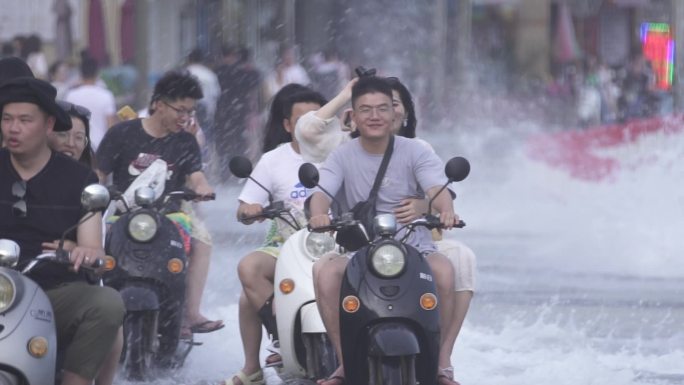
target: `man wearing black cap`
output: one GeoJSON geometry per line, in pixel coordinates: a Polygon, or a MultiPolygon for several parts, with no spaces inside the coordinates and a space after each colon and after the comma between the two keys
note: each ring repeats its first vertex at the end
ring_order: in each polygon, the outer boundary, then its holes
{"type": "MultiPolygon", "coordinates": [[[[64,131],[71,128],[71,119],[55,102],[56,90],[47,82],[27,76],[0,81],[0,109],[2,113],[0,124],[5,148],[0,151],[0,237],[16,241],[21,249],[19,268],[25,266],[29,260],[42,252],[42,243],[61,238],[63,232],[77,223],[83,216],[79,196],[86,185],[98,182],[95,174],[88,168],[48,147],[47,134],[53,131],[64,131]]],[[[64,350],[64,374],[62,384],[90,384],[109,353],[123,319],[124,309],[120,296],[114,289],[89,285],[80,267],[90,265],[104,255],[101,240],[101,215],[97,214],[77,227],[75,234],[68,234],[67,238],[78,244],[71,252],[72,269],[59,265],[46,263],[33,270],[31,276],[46,292],[53,306],[60,348],[64,350]]]]}

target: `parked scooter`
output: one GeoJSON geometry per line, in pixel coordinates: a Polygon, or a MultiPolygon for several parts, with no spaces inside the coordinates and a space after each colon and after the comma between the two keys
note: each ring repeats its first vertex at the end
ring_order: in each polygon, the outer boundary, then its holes
{"type": "MultiPolygon", "coordinates": [[[[348,264],[341,284],[340,301],[340,321],[341,343],[346,380],[349,384],[416,385],[436,384],[440,337],[438,300],[431,270],[426,258],[405,242],[411,232],[418,227],[433,229],[442,227],[438,218],[429,214],[399,229],[395,217],[391,214],[380,214],[375,217],[374,224],[376,239],[368,239],[363,225],[347,212],[332,220],[331,225],[314,230],[318,232],[336,231],[338,244],[347,245],[350,250],[358,249],[348,264]],[[400,240],[394,238],[403,229],[407,230],[400,240]]],[[[467,159],[456,157],[448,162],[445,169],[448,180],[440,192],[451,182],[464,180],[471,170],[467,159]]],[[[299,170],[300,182],[309,189],[318,186],[319,175],[316,167],[310,164],[303,164],[299,170]]],[[[455,227],[463,227],[465,223],[461,222],[455,227]]]]}
{"type": "Polygon", "coordinates": [[[114,198],[124,203],[126,210],[111,226],[107,234],[105,245],[106,252],[104,282],[121,293],[127,312],[124,322],[124,350],[122,354],[122,364],[128,380],[143,381],[153,378],[157,369],[180,368],[194,345],[202,345],[192,339],[181,339],[181,330],[185,300],[187,253],[189,249],[189,236],[184,240],[178,227],[166,214],[177,211],[180,200],[213,200],[215,196],[201,197],[192,192],[184,191],[170,192],[158,200],[152,188],[145,186],[136,189],[134,198],[137,210],[129,209],[125,200],[115,191],[114,198]]]}
{"type": "MultiPolygon", "coordinates": [[[[58,351],[54,316],[51,304],[45,292],[33,281],[27,277],[35,267],[45,263],[70,264],[69,255],[61,246],[67,235],[96,212],[104,209],[109,201],[109,194],[104,186],[95,184],[85,187],[81,199],[84,208],[91,213],[76,225],[65,231],[57,251],[45,253],[37,256],[26,265],[21,272],[14,270],[19,260],[20,248],[16,242],[6,239],[0,239],[0,385],[44,385],[57,383],[59,378],[58,351]]],[[[99,267],[101,260],[92,267],[99,267]]]]}
{"type": "MultiPolygon", "coordinates": [[[[282,246],[276,263],[274,281],[274,298],[280,355],[283,363],[278,375],[282,378],[303,378],[314,379],[327,377],[334,371],[338,364],[334,350],[327,335],[315,302],[312,274],[313,263],[321,256],[335,249],[334,239],[328,234],[310,232],[299,224],[284,203],[279,201],[274,202],[271,197],[269,204],[259,216],[241,218],[243,222],[258,219],[274,219],[279,218],[289,224],[296,232],[290,236],[282,246]]],[[[252,166],[249,160],[243,157],[234,157],[230,163],[231,172],[239,178],[250,178],[261,186],[258,182],[250,177],[252,166]]]]}

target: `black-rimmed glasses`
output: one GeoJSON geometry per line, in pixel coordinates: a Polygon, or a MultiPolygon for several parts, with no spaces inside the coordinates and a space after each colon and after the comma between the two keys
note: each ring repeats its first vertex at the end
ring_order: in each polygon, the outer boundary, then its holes
{"type": "Polygon", "coordinates": [[[196,112],[195,110],[187,110],[179,108],[176,107],[163,100],[160,101],[177,113],[178,116],[181,116],[194,117],[196,112]]]}
{"type": "Polygon", "coordinates": [[[26,181],[20,180],[22,181],[16,181],[12,186],[12,192],[13,196],[19,199],[18,201],[13,204],[12,209],[13,214],[15,217],[24,218],[27,216],[27,205],[25,200],[26,190],[27,188],[26,181]]]}

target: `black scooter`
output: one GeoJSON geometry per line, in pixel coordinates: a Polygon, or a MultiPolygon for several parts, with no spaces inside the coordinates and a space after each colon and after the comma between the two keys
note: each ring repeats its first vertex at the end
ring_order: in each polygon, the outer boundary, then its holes
{"type": "MultiPolygon", "coordinates": [[[[113,287],[121,293],[127,312],[124,322],[124,350],[122,354],[122,364],[128,380],[143,381],[154,378],[156,369],[180,368],[194,345],[202,345],[191,339],[181,339],[180,331],[182,324],[185,298],[187,255],[184,240],[176,224],[165,215],[176,210],[179,200],[191,200],[199,198],[195,193],[185,191],[171,192],[157,201],[150,187],[141,187],[135,191],[135,202],[141,208],[137,210],[127,209],[110,228],[107,234],[105,246],[106,251],[104,281],[105,285],[113,287]]],[[[114,199],[120,199],[120,193],[113,192],[114,199]]],[[[215,197],[201,197],[204,201],[215,197]]]]}
{"type": "MultiPolygon", "coordinates": [[[[340,297],[340,322],[341,342],[346,380],[349,384],[420,385],[436,384],[440,338],[439,317],[439,301],[430,267],[426,259],[413,247],[405,243],[409,233],[420,226],[430,229],[442,228],[439,219],[432,215],[427,215],[405,226],[407,233],[400,241],[393,237],[398,233],[396,220],[392,214],[378,214],[373,222],[377,239],[369,240],[362,225],[351,217],[351,213],[344,213],[333,220],[330,226],[315,229],[315,231],[337,231],[337,243],[350,250],[359,249],[348,264],[342,281],[340,297]]],[[[464,180],[471,170],[467,159],[457,157],[451,159],[444,169],[449,180],[442,189],[452,182],[464,180]]],[[[318,186],[318,172],[312,164],[303,164],[299,172],[300,180],[305,187],[310,188],[318,186]]],[[[465,223],[459,222],[456,227],[464,227],[465,223]]]]}

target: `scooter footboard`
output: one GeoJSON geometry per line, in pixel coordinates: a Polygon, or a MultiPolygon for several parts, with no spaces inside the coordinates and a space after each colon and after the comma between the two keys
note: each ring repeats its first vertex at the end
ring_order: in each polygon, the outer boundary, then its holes
{"type": "Polygon", "coordinates": [[[372,327],[369,331],[368,352],[368,356],[399,356],[416,355],[420,353],[420,348],[418,340],[414,332],[406,325],[399,323],[383,323],[372,327]]]}
{"type": "Polygon", "coordinates": [[[318,310],[316,303],[312,302],[303,306],[300,311],[300,317],[302,328],[302,333],[325,333],[326,330],[318,310]]]}

